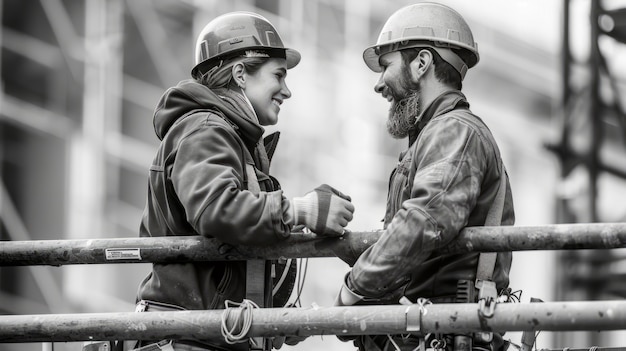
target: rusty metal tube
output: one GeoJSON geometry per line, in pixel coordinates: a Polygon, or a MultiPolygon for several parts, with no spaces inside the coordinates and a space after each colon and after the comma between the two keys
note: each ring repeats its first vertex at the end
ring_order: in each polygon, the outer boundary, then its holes
{"type": "MultiPolygon", "coordinates": [[[[415,334],[485,331],[539,331],[613,330],[626,329],[626,301],[616,301],[521,303],[498,304],[493,317],[488,319],[478,316],[478,304],[433,304],[422,307],[417,305],[365,306],[302,308],[273,308],[252,310],[252,323],[247,337],[262,336],[266,337],[286,335],[310,336],[315,335],[349,335],[403,333],[411,332],[415,334]]],[[[208,339],[221,338],[220,329],[223,310],[204,311],[156,312],[148,313],[107,313],[0,316],[0,343],[25,342],[152,339],[176,339],[187,338],[208,339]]]]}
{"type": "MultiPolygon", "coordinates": [[[[327,238],[319,237],[314,234],[292,234],[289,239],[276,245],[265,247],[230,246],[208,238],[197,236],[68,240],[6,241],[0,242],[0,266],[90,264],[119,263],[177,262],[315,257],[328,257],[358,255],[374,243],[384,232],[378,231],[350,232],[340,238],[327,238]]],[[[591,223],[587,224],[562,224],[534,226],[470,227],[464,229],[456,240],[439,250],[447,253],[540,250],[608,249],[626,247],[626,223],[591,223]]]]}

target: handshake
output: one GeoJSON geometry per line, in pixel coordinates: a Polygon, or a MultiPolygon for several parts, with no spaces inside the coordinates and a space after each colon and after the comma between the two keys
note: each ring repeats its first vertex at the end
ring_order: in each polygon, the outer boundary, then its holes
{"type": "Polygon", "coordinates": [[[318,235],[327,236],[339,236],[343,235],[345,231],[344,227],[353,219],[354,206],[351,202],[351,198],[326,184],[323,184],[301,197],[297,197],[293,198],[292,203],[294,214],[294,225],[303,225],[318,235]]]}

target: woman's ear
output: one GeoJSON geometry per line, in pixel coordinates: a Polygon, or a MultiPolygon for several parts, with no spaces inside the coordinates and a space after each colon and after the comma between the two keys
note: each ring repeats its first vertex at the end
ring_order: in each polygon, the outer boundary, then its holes
{"type": "Polygon", "coordinates": [[[233,79],[235,84],[242,89],[245,88],[245,69],[243,64],[241,63],[237,63],[233,65],[232,69],[232,73],[233,79]]]}

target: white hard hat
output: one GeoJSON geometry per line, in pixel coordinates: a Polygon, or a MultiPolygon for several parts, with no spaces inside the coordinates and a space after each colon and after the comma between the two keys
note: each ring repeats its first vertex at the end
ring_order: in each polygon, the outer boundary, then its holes
{"type": "Polygon", "coordinates": [[[382,71],[379,62],[379,57],[386,53],[408,48],[429,47],[435,50],[441,57],[458,71],[463,79],[468,68],[475,66],[479,60],[477,45],[474,41],[472,33],[468,25],[459,13],[444,5],[431,2],[423,2],[402,8],[391,15],[383,27],[376,44],[366,49],[363,54],[364,61],[369,68],[377,73],[382,71]]]}

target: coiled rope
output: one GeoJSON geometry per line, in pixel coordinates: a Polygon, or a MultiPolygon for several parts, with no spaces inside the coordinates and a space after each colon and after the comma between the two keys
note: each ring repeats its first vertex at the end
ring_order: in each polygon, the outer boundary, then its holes
{"type": "Polygon", "coordinates": [[[225,309],[221,317],[221,332],[225,340],[229,344],[234,344],[248,342],[248,338],[246,337],[252,325],[252,312],[254,308],[260,308],[257,304],[250,300],[245,299],[240,303],[235,302],[228,300],[225,301],[225,309]]]}

